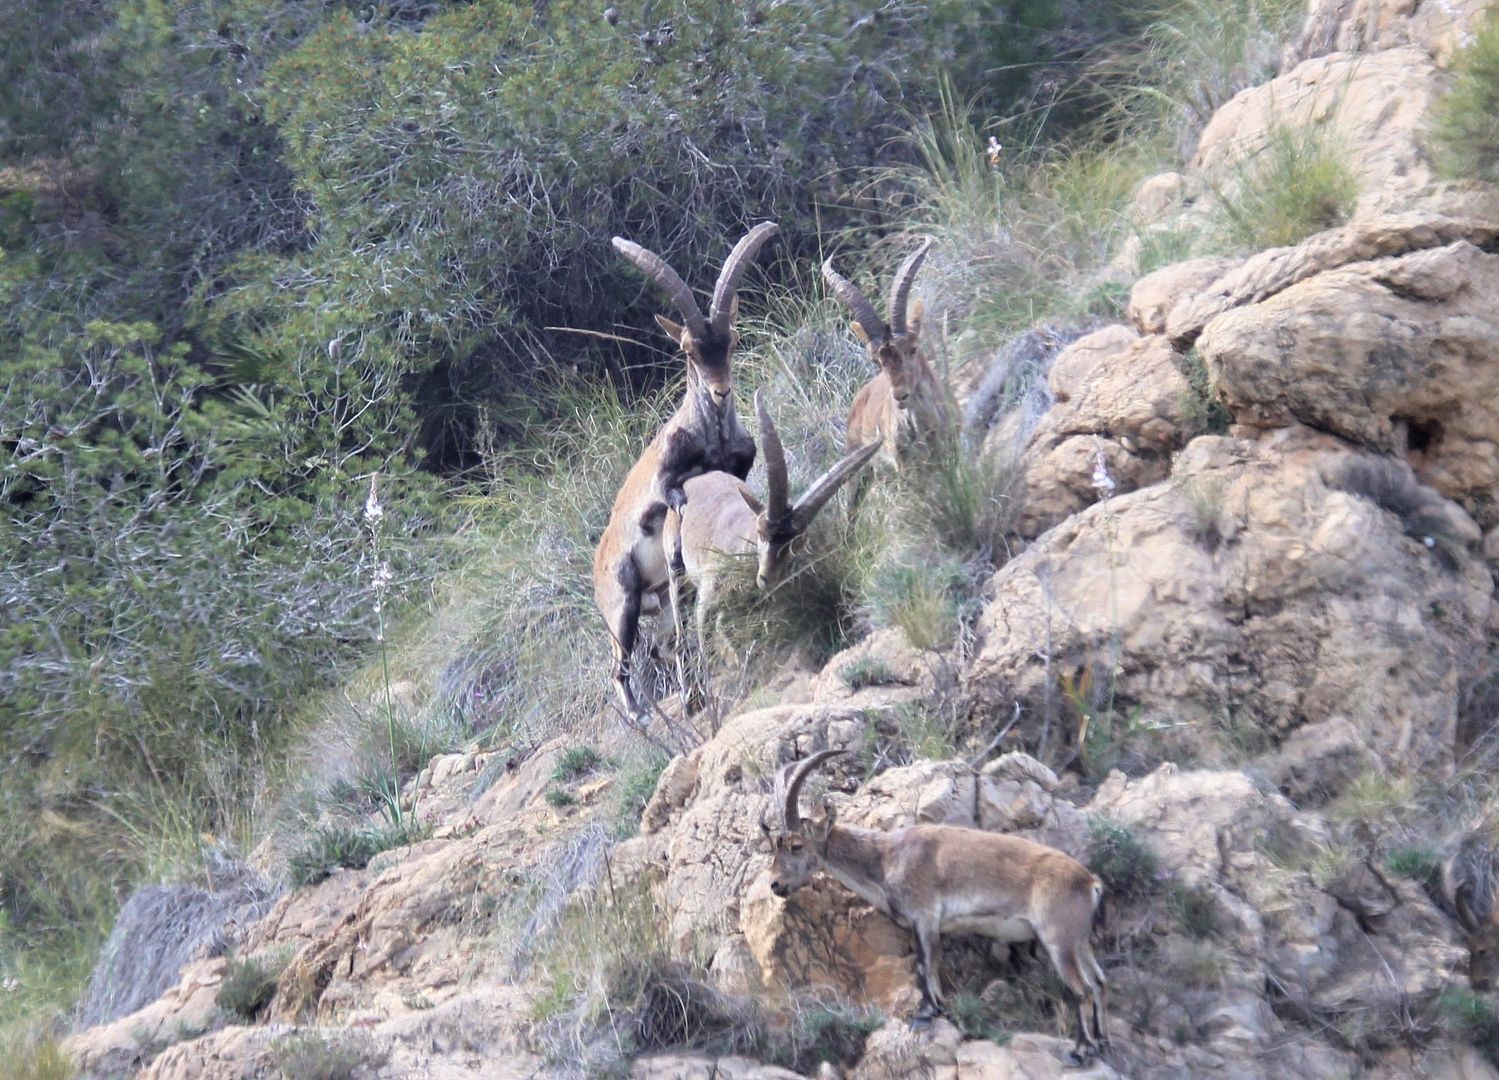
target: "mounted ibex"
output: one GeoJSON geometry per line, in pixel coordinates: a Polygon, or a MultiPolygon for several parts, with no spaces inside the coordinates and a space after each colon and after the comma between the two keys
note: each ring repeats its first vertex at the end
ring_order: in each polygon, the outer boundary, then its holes
{"type": "MultiPolygon", "coordinates": [[[[699,640],[703,639],[706,613],[711,609],[724,556],[756,554],[758,586],[763,589],[779,585],[796,556],[798,543],[823,505],[876,454],[878,445],[865,446],[847,455],[820,476],[794,504],[790,503],[787,465],[782,443],[758,391],[755,400],[767,477],[767,501],[763,504],[740,479],[726,472],[707,473],[686,481],[687,504],[680,513],[668,513],[665,530],[665,549],[696,589],[696,617],[699,640]]],[[[673,574],[670,590],[675,630],[681,632],[677,574],[673,574]]]]}
{"type": "Polygon", "coordinates": [[[855,286],[832,269],[831,258],[823,264],[823,273],[839,299],[851,309],[855,320],[852,328],[880,370],[855,396],[847,421],[847,445],[850,449],[874,442],[882,444],[885,458],[899,469],[920,451],[938,448],[948,436],[951,423],[946,390],[920,349],[918,342],[923,309],[920,300],[911,305],[910,296],[916,274],[934,243],[928,240],[901,263],[894,276],[889,297],[890,325],[882,321],[869,299],[855,286]]]}
{"type": "Polygon", "coordinates": [[[770,888],[777,897],[787,897],[823,869],[862,899],[914,935],[923,1001],[915,1019],[926,1020],[944,1009],[938,968],[941,933],[979,933],[1001,942],[1039,941],[1076,1001],[1078,1016],[1078,1053],[1098,1049],[1106,1042],[1106,979],[1092,952],[1090,935],[1104,890],[1101,881],[1077,861],[1057,850],[1017,837],[949,825],[915,825],[890,832],[836,825],[832,809],[824,803],[821,818],[804,821],[797,806],[800,789],[813,768],[845,750],[823,750],[782,770],[784,832],[771,836],[774,853],[770,888]]]}
{"type": "Polygon", "coordinates": [[[739,422],[733,403],[730,360],[738,338],[732,326],[739,282],[762,245],[778,232],[778,225],[766,222],[755,226],[735,245],[719,275],[706,320],[688,286],[658,255],[624,238],[613,238],[614,247],[650,277],[670,298],[686,325],[657,316],[658,325],[677,343],[688,360],[687,385],[683,400],[630,470],[616,498],[595,555],[593,574],[596,601],[609,629],[613,654],[612,676],[625,709],[633,716],[642,713],[631,687],[630,666],[642,610],[659,610],[668,578],[661,533],[668,508],[680,510],[688,498],[682,485],[691,477],[719,469],[741,479],[747,476],[755,457],[755,443],[739,422]]]}
{"type": "Polygon", "coordinates": [[[1442,892],[1466,934],[1469,953],[1469,982],[1474,991],[1487,991],[1492,987],[1499,972],[1499,907],[1496,903],[1496,895],[1499,891],[1499,855],[1495,849],[1495,836],[1481,828],[1474,828],[1462,833],[1442,866],[1442,892]]]}

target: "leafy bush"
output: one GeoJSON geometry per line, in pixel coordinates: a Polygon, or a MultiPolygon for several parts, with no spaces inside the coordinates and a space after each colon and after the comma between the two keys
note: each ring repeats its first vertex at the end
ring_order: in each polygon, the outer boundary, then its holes
{"type": "Polygon", "coordinates": [[[422,838],[423,831],[412,824],[357,828],[335,824],[315,827],[301,846],[289,856],[289,871],[292,883],[298,886],[310,885],[322,881],[340,869],[347,868],[359,869],[367,866],[374,857],[384,851],[414,843],[422,838]]]}
{"type": "Polygon", "coordinates": [[[1189,389],[1184,395],[1182,403],[1184,434],[1189,439],[1200,434],[1225,434],[1233,418],[1221,402],[1213,386],[1204,361],[1194,345],[1179,357],[1178,366],[1188,383],[1189,389]]]}
{"type": "Polygon", "coordinates": [[[559,782],[567,782],[584,776],[608,764],[607,760],[591,746],[579,746],[569,748],[561,755],[553,773],[553,779],[559,782]]]}
{"type": "Polygon", "coordinates": [[[1157,869],[1157,860],[1154,854],[1129,827],[1101,815],[1094,815],[1089,820],[1090,842],[1085,859],[1086,864],[1103,882],[1112,895],[1123,898],[1142,894],[1153,887],[1157,869]]]}
{"type": "Polygon", "coordinates": [[[1393,848],[1386,856],[1385,866],[1392,875],[1435,888],[1439,886],[1442,860],[1440,852],[1429,846],[1420,844],[1410,844],[1393,848]]]}
{"type": "Polygon", "coordinates": [[[1442,993],[1438,1001],[1438,1011],[1448,1027],[1462,1038],[1476,1046],[1489,1063],[1499,1067],[1499,1011],[1489,997],[1458,986],[1449,986],[1442,993]]]}
{"type": "Polygon", "coordinates": [[[655,791],[661,775],[668,762],[666,755],[656,751],[648,751],[635,762],[627,763],[620,775],[614,797],[615,836],[620,839],[635,835],[642,815],[655,791]]]}
{"type": "Polygon", "coordinates": [[[1451,179],[1475,179],[1491,183],[1499,182],[1499,20],[1489,15],[1473,36],[1452,58],[1450,88],[1434,108],[1431,127],[1435,153],[1435,163],[1440,174],[1451,179]]]}
{"type": "Polygon", "coordinates": [[[1352,212],[1358,195],[1357,182],[1331,133],[1317,125],[1298,128],[1279,126],[1271,131],[1267,143],[1257,156],[1239,165],[1229,183],[1217,190],[1214,208],[1218,227],[1229,250],[1251,252],[1273,247],[1292,245],[1315,233],[1343,223],[1352,212]]]}
{"type": "Polygon", "coordinates": [[[230,960],[225,969],[216,997],[218,1007],[244,1022],[252,1022],[263,1007],[274,997],[279,976],[285,965],[284,958],[249,957],[230,960]]]}
{"type": "Polygon", "coordinates": [[[1215,904],[1210,894],[1204,889],[1190,886],[1180,882],[1173,882],[1168,894],[1170,909],[1181,929],[1190,936],[1199,939],[1210,937],[1215,930],[1215,904]]]}
{"type": "Polygon", "coordinates": [[[373,1041],[367,1034],[347,1030],[327,1033],[309,1030],[294,1034],[277,1041],[273,1047],[275,1063],[285,1080],[352,1080],[364,1070],[377,1068],[387,1060],[388,1052],[373,1041]]]}
{"type": "Polygon", "coordinates": [[[562,809],[576,805],[577,799],[575,795],[564,789],[550,786],[545,793],[545,798],[548,804],[557,809],[562,809]]]}
{"type": "Polygon", "coordinates": [[[888,685],[900,682],[899,678],[882,659],[872,656],[865,656],[842,667],[838,673],[841,680],[850,691],[856,692],[867,687],[888,685]]]}
{"type": "Polygon", "coordinates": [[[764,1052],[767,1060],[801,1074],[811,1073],[824,1063],[845,1066],[855,1066],[863,1054],[868,1037],[885,1023],[885,1016],[878,1011],[835,1002],[815,1002],[798,1008],[786,1030],[772,1035],[764,1052]]]}

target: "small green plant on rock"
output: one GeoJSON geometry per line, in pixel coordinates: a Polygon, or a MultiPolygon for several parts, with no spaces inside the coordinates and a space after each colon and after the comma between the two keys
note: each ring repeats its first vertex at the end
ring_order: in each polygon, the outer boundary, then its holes
{"type": "Polygon", "coordinates": [[[565,789],[557,787],[549,787],[544,795],[548,804],[557,809],[562,809],[576,805],[578,799],[573,794],[565,789]]]}
{"type": "Polygon", "coordinates": [[[1156,877],[1158,862],[1156,856],[1131,828],[1102,815],[1089,818],[1090,842],[1084,862],[1104,883],[1111,894],[1117,897],[1129,897],[1143,894],[1152,888],[1156,877]]]}
{"type": "Polygon", "coordinates": [[[885,661],[877,657],[865,656],[842,666],[838,673],[841,680],[850,691],[856,692],[864,688],[898,684],[901,680],[885,661]]]}
{"type": "Polygon", "coordinates": [[[215,1000],[220,1009],[241,1021],[252,1021],[275,995],[278,979],[285,966],[285,958],[261,956],[231,959],[227,965],[215,1000]]]}
{"type": "Polygon", "coordinates": [[[303,1031],[274,1043],[274,1060],[285,1080],[354,1080],[366,1071],[376,1069],[388,1059],[388,1052],[365,1037],[348,1031],[338,1032],[303,1031]]]}
{"type": "Polygon", "coordinates": [[[1438,1011],[1448,1029],[1476,1047],[1489,1063],[1499,1067],[1499,1011],[1490,997],[1456,985],[1445,988],[1438,1001],[1438,1011]]]}
{"type": "Polygon", "coordinates": [[[1238,166],[1230,182],[1216,191],[1215,213],[1225,247],[1231,251],[1253,252],[1269,248],[1293,245],[1320,231],[1342,224],[1352,213],[1359,193],[1356,178],[1345,162],[1340,148],[1326,128],[1311,125],[1299,128],[1276,126],[1257,155],[1238,166]]]}
{"type": "Polygon", "coordinates": [[[1454,55],[1451,66],[1452,79],[1449,90],[1433,111],[1432,132],[1438,174],[1449,179],[1474,179],[1491,183],[1499,182],[1499,20],[1490,14],[1469,42],[1454,55]]]}
{"type": "Polygon", "coordinates": [[[584,745],[567,749],[560,757],[553,773],[553,779],[559,782],[568,782],[585,776],[608,764],[607,759],[591,746],[584,745]]]}
{"type": "Polygon", "coordinates": [[[423,838],[425,830],[408,819],[404,824],[357,828],[339,824],[321,825],[314,829],[304,844],[292,854],[289,860],[289,871],[293,885],[302,886],[316,884],[340,869],[349,868],[359,869],[368,865],[372,858],[384,851],[414,843],[423,838]]]}

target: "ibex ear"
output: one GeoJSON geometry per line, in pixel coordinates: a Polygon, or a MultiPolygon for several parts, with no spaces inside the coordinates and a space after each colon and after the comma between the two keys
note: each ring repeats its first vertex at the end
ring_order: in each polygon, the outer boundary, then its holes
{"type": "Polygon", "coordinates": [[[738,483],[737,489],[742,498],[751,511],[757,515],[764,514],[764,505],[744,483],[738,483]]]}
{"type": "Polygon", "coordinates": [[[864,328],[859,322],[855,321],[851,323],[851,328],[856,336],[867,349],[871,346],[871,340],[864,328]]]}
{"type": "Polygon", "coordinates": [[[924,301],[918,297],[910,306],[907,322],[907,332],[912,338],[919,335],[924,314],[924,301]]]}
{"type": "Polygon", "coordinates": [[[680,345],[683,341],[685,333],[684,328],[663,315],[657,314],[656,320],[663,331],[676,343],[680,345]]]}

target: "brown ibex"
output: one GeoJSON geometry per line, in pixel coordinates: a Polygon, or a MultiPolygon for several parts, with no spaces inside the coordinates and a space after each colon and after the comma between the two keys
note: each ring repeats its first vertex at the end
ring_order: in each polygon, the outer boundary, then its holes
{"type": "Polygon", "coordinates": [[[914,936],[922,1001],[916,1020],[927,1020],[944,1009],[938,966],[941,933],[978,933],[1000,942],[1039,941],[1077,1003],[1078,1054],[1099,1050],[1106,1041],[1106,979],[1092,952],[1090,936],[1104,891],[1103,883],[1081,864],[1058,850],[1017,837],[957,826],[925,824],[887,831],[835,825],[833,809],[824,803],[819,819],[803,820],[798,805],[800,789],[813,768],[846,750],[823,750],[783,770],[783,829],[778,835],[763,821],[774,851],[770,888],[777,897],[788,897],[822,869],[914,936]]]}
{"type": "Polygon", "coordinates": [[[628,472],[595,553],[593,576],[596,602],[609,629],[613,656],[612,676],[625,709],[634,717],[642,713],[631,686],[631,660],[642,610],[659,610],[668,578],[661,534],[667,509],[680,509],[688,499],[683,486],[690,477],[718,470],[742,479],[754,464],[755,444],[734,411],[730,360],[738,339],[732,324],[738,283],[762,245],[778,232],[778,226],[769,222],[756,225],[735,245],[719,274],[706,320],[682,278],[654,252],[616,236],[612,244],[668,295],[685,323],[681,326],[658,314],[657,323],[679,345],[687,360],[687,387],[682,401],[628,472]]]}
{"type": "Polygon", "coordinates": [[[1495,836],[1489,831],[1479,827],[1462,832],[1442,866],[1442,892],[1467,936],[1469,955],[1469,982],[1474,991],[1487,991],[1492,987],[1499,972],[1499,907],[1496,903],[1496,894],[1499,890],[1499,856],[1495,849],[1495,836]]]}
{"type": "MultiPolygon", "coordinates": [[[[790,501],[788,474],[784,448],[758,391],[755,402],[767,479],[767,498],[763,504],[740,479],[727,472],[710,472],[686,481],[687,505],[680,511],[667,514],[664,545],[672,560],[695,588],[698,637],[701,642],[724,556],[755,554],[757,563],[756,585],[761,589],[772,588],[782,581],[795,559],[799,543],[822,506],[872,458],[879,448],[873,444],[853,451],[817,478],[794,504],[790,501]]],[[[678,572],[673,574],[670,589],[674,628],[681,634],[678,572]]]]}
{"type": "Polygon", "coordinates": [[[853,330],[880,371],[859,390],[848,414],[846,446],[851,449],[875,442],[884,446],[882,457],[899,469],[921,454],[942,448],[950,436],[951,420],[947,392],[921,350],[919,340],[923,308],[919,301],[912,305],[910,297],[914,279],[933,244],[930,239],[905,258],[894,275],[889,296],[890,323],[886,325],[864,293],[832,268],[831,258],[823,264],[822,271],[837,296],[854,314],[853,330]]]}

